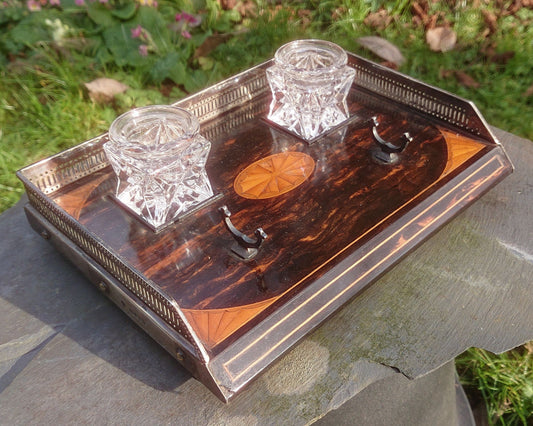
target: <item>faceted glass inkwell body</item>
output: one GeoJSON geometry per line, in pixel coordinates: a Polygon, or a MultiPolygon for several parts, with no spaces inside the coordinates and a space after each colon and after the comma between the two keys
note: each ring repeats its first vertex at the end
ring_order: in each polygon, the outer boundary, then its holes
{"type": "Polygon", "coordinates": [[[116,196],[121,203],[138,215],[155,230],[160,229],[202,202],[213,196],[213,192],[205,168],[211,144],[199,134],[199,121],[185,109],[169,106],[148,106],[132,110],[118,117],[112,124],[109,130],[109,141],[104,145],[104,149],[118,179],[116,191],[116,196]]]}
{"type": "Polygon", "coordinates": [[[342,48],[333,43],[321,40],[298,40],[287,44],[278,49],[275,55],[273,66],[267,69],[267,77],[273,96],[268,115],[270,120],[308,140],[315,138],[331,128],[346,120],[349,116],[346,98],[354,78],[355,71],[347,65],[347,54],[342,48]]]}

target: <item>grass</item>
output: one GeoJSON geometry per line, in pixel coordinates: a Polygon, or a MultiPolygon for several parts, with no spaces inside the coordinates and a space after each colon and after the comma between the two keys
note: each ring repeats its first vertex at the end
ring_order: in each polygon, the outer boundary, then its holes
{"type": "Polygon", "coordinates": [[[517,349],[499,355],[495,355],[483,350],[475,348],[470,349],[456,360],[456,368],[474,409],[482,410],[482,417],[486,418],[489,424],[516,425],[529,425],[533,421],[533,342],[530,342],[517,349]]]}
{"type": "MultiPolygon", "coordinates": [[[[257,0],[254,8],[238,16],[232,11],[224,11],[216,0],[192,1],[159,1],[159,17],[145,7],[146,16],[140,21],[146,28],[164,18],[169,26],[175,26],[174,14],[181,9],[196,13],[195,4],[206,10],[201,26],[190,28],[191,39],[180,39],[178,33],[169,34],[157,26],[155,49],[179,59],[185,69],[168,67],[168,61],[151,62],[149,68],[134,55],[127,60],[113,56],[116,46],[106,49],[105,42],[111,38],[115,18],[104,16],[110,27],[104,29],[92,22],[75,5],[73,0],[62,0],[65,9],[49,8],[41,13],[68,23],[68,38],[55,40],[37,15],[31,15],[36,31],[29,34],[16,28],[21,16],[29,16],[24,6],[11,8],[8,15],[5,6],[18,4],[15,0],[10,0],[0,6],[0,212],[15,204],[24,192],[14,173],[19,168],[104,132],[117,115],[134,106],[174,102],[183,96],[271,57],[280,45],[292,39],[310,37],[329,39],[358,54],[379,62],[381,59],[359,45],[357,38],[368,35],[377,35],[395,44],[403,53],[405,60],[399,71],[474,101],[490,124],[529,139],[533,137],[533,101],[533,96],[528,90],[533,84],[533,9],[524,7],[513,10],[518,1],[478,2],[482,8],[472,6],[477,2],[417,2],[437,25],[449,25],[457,33],[458,41],[454,49],[446,53],[430,51],[425,40],[427,23],[422,22],[414,9],[414,2],[406,0],[384,1],[305,0],[278,4],[257,0]],[[83,83],[102,76],[117,79],[131,88],[109,103],[97,103],[90,100],[83,83]],[[381,13],[387,24],[374,26],[366,20],[372,13],[381,13]],[[472,79],[469,85],[457,77],[457,71],[465,71],[472,79]],[[203,42],[213,42],[208,49],[203,42]]],[[[483,400],[490,424],[512,425],[533,423],[533,372],[532,347],[530,343],[516,350],[497,356],[478,349],[471,349],[457,359],[457,368],[474,404],[483,400]]],[[[108,13],[109,9],[93,4],[92,14],[108,13]]],[[[131,44],[139,41],[127,38],[123,41],[131,44]]],[[[121,25],[130,25],[126,19],[121,25]]],[[[241,1],[238,5],[251,5],[241,1]]]]}
{"type": "Polygon", "coordinates": [[[1,159],[0,166],[0,208],[4,209],[17,201],[23,190],[13,177],[14,170],[64,149],[105,130],[116,113],[110,108],[87,102],[80,86],[77,72],[82,71],[69,64],[62,64],[55,62],[48,56],[49,63],[43,62],[47,67],[35,67],[3,75],[0,84],[0,93],[7,94],[2,100],[0,107],[0,118],[3,123],[0,138],[1,159]]]}

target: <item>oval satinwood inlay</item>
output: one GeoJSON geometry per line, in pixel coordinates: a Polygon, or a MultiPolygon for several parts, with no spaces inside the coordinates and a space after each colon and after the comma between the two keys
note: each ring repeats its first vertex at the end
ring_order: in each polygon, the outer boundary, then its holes
{"type": "Polygon", "coordinates": [[[263,199],[275,197],[290,191],[302,184],[313,172],[315,165],[314,160],[307,154],[300,152],[282,152],[261,159],[253,163],[240,172],[234,182],[235,191],[242,197],[250,199],[263,199]]]}

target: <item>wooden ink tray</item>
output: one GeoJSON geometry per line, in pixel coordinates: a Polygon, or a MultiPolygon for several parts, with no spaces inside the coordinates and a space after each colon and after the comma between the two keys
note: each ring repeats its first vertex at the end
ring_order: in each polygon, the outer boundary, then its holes
{"type": "Polygon", "coordinates": [[[187,217],[156,233],[113,201],[115,177],[103,151],[106,134],[18,171],[30,199],[26,211],[31,224],[84,272],[100,289],[223,401],[227,401],[294,344],[470,203],[512,171],[512,166],[475,106],[471,103],[349,53],[349,63],[357,72],[348,100],[351,116],[347,121],[310,144],[265,119],[271,96],[264,70],[273,64],[269,61],[176,103],[194,113],[200,120],[202,133],[212,144],[206,169],[217,197],[187,217]],[[233,225],[248,236],[261,226],[268,235],[254,258],[243,260],[232,251],[235,243],[219,210],[224,204],[231,212],[233,225]],[[378,119],[380,137],[395,142],[407,131],[413,139],[391,165],[377,159],[372,117],[378,119]],[[253,175],[262,169],[266,176],[253,175]]]}

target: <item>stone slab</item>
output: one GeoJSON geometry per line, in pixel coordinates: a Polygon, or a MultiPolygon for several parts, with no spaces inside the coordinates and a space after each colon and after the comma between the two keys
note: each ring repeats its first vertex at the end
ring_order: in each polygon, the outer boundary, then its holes
{"type": "Polygon", "coordinates": [[[228,405],[222,403],[198,382],[110,302],[44,240],[31,230],[22,211],[23,201],[0,216],[0,322],[0,419],[4,424],[26,423],[200,424],[295,425],[312,423],[381,380],[404,375],[411,379],[421,378],[439,369],[467,348],[474,346],[497,352],[505,351],[533,339],[533,171],[533,143],[495,129],[517,170],[442,229],[300,343],[228,405]]]}

